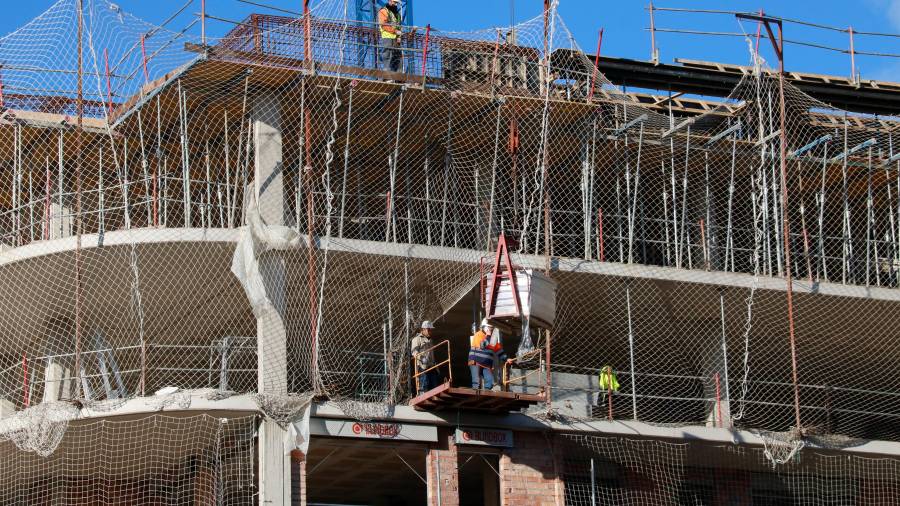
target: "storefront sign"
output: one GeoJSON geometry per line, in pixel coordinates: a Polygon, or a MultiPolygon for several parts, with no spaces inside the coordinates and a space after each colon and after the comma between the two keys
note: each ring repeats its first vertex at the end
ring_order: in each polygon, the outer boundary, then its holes
{"type": "Polygon", "coordinates": [[[373,439],[400,441],[437,442],[437,428],[433,426],[377,421],[365,422],[346,420],[310,418],[310,435],[315,436],[373,439]]]}
{"type": "Polygon", "coordinates": [[[514,446],[512,431],[507,430],[476,428],[457,428],[455,434],[455,440],[456,444],[465,445],[473,445],[503,447],[510,448],[514,446]]]}

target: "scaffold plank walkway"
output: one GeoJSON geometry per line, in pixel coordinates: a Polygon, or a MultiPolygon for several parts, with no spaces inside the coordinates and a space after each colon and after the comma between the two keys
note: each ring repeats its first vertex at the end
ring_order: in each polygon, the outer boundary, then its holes
{"type": "Polygon", "coordinates": [[[460,387],[452,387],[449,383],[445,383],[410,400],[410,405],[420,411],[437,411],[463,409],[470,411],[480,411],[492,413],[506,413],[520,410],[537,403],[544,402],[545,398],[543,394],[533,394],[475,389],[460,387]]]}

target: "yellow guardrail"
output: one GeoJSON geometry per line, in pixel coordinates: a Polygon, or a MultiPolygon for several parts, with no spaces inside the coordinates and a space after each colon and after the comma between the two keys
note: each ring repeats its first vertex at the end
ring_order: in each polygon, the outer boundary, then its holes
{"type": "Polygon", "coordinates": [[[420,391],[419,377],[426,373],[437,369],[446,365],[448,373],[444,382],[450,382],[452,385],[452,369],[450,366],[450,360],[451,356],[450,349],[450,343],[448,339],[427,349],[413,355],[412,359],[415,373],[414,375],[416,386],[416,392],[420,391]],[[437,363],[426,369],[419,371],[417,365],[417,358],[444,346],[446,346],[447,354],[446,360],[437,363]]]}
{"type": "Polygon", "coordinates": [[[511,358],[505,362],[502,367],[502,376],[503,390],[508,392],[509,385],[521,382],[534,375],[538,375],[539,379],[543,369],[543,350],[539,348],[526,353],[520,357],[511,358]],[[510,377],[510,370],[511,366],[519,362],[524,362],[533,360],[536,356],[538,360],[538,368],[519,376],[510,377]]]}

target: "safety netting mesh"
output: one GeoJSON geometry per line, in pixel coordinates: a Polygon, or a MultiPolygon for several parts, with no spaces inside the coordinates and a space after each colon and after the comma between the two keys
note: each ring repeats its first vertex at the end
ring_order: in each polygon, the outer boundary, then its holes
{"type": "Polygon", "coordinates": [[[566,504],[591,506],[603,504],[641,505],[760,504],[820,505],[825,504],[893,504],[898,493],[898,459],[884,457],[830,453],[825,451],[808,451],[788,464],[774,466],[761,448],[698,443],[677,443],[665,441],[602,436],[562,436],[557,440],[565,451],[562,464],[566,504]]]}
{"type": "Polygon", "coordinates": [[[0,471],[4,485],[0,499],[5,504],[87,505],[104,504],[255,504],[255,453],[254,438],[257,416],[217,418],[206,415],[178,417],[156,414],[132,420],[81,421],[70,424],[54,453],[46,455],[22,451],[9,440],[0,444],[3,460],[0,471]]]}
{"type": "Polygon", "coordinates": [[[501,233],[511,242],[516,265],[549,272],[558,287],[553,329],[505,327],[507,353],[532,350],[515,364],[529,380],[503,387],[551,395],[531,413],[560,420],[633,419],[656,424],[726,426],[768,431],[789,447],[778,460],[791,461],[806,437],[846,446],[857,438],[897,440],[899,376],[885,373],[896,362],[900,255],[900,165],[893,148],[894,120],[838,111],[783,82],[757,58],[728,98],[704,113],[674,107],[670,99],[623,92],[606,79],[579,48],[555,10],[513,27],[461,33],[430,28],[408,29],[395,49],[381,47],[376,28],[351,19],[346,1],[322,0],[304,17],[257,14],[236,23],[222,38],[199,39],[194,22],[179,28],[147,24],[105,0],[62,0],[29,24],[0,40],[0,164],[0,335],[0,411],[6,417],[54,406],[107,406],[145,395],[165,404],[176,390],[255,394],[265,413],[282,421],[297,417],[313,397],[332,399],[357,418],[375,417],[412,396],[409,341],[422,319],[437,320],[436,341],[447,339],[459,383],[472,326],[484,316],[481,285],[501,233]]]}

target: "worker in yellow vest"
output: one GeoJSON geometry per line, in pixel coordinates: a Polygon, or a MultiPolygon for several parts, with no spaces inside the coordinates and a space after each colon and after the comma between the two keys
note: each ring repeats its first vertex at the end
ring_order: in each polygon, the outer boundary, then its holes
{"type": "Polygon", "coordinates": [[[387,4],[378,11],[378,22],[380,33],[380,50],[379,57],[382,69],[398,73],[401,69],[401,64],[402,54],[400,48],[400,37],[402,36],[401,25],[401,16],[399,4],[399,0],[388,0],[387,4]]]}
{"type": "Polygon", "coordinates": [[[618,393],[620,386],[615,373],[610,365],[605,365],[601,370],[599,374],[599,386],[602,393],[618,393]]]}

